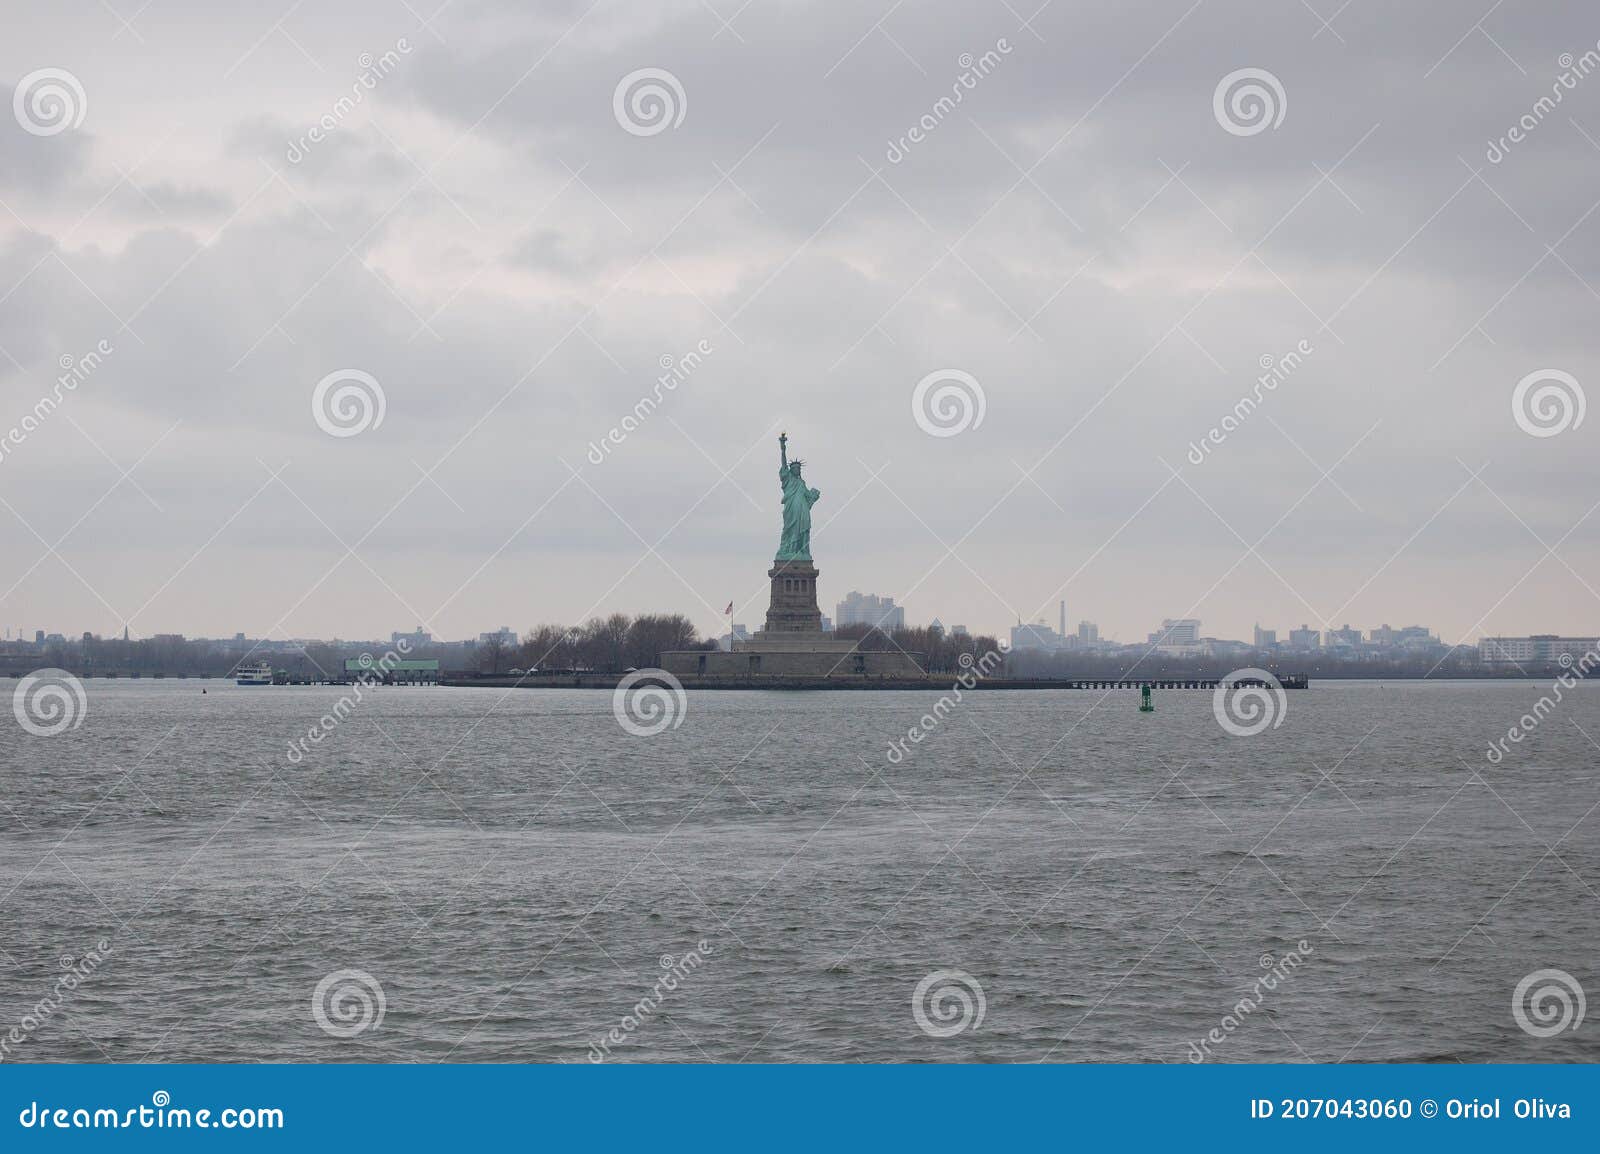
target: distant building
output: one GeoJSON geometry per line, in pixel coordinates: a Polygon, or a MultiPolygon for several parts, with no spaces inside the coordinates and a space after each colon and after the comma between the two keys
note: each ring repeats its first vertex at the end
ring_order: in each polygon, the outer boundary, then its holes
{"type": "Polygon", "coordinates": [[[1201,622],[1197,619],[1164,619],[1159,630],[1148,635],[1148,642],[1153,645],[1168,647],[1192,646],[1199,642],[1201,622]]]}
{"type": "MultiPolygon", "coordinates": [[[[284,640],[258,639],[252,647],[256,653],[302,653],[307,645],[317,643],[312,641],[298,640],[284,640]]],[[[331,644],[336,648],[345,643],[335,639],[331,644]]]]}
{"type": "Polygon", "coordinates": [[[1416,625],[1393,629],[1385,624],[1380,627],[1369,631],[1369,637],[1372,644],[1383,647],[1396,646],[1411,649],[1436,647],[1440,645],[1438,638],[1428,628],[1416,625]]]}
{"type": "Polygon", "coordinates": [[[390,640],[391,645],[397,645],[403,642],[413,648],[432,644],[434,639],[431,633],[426,631],[419,625],[415,630],[408,632],[392,632],[390,640]]]}
{"type": "Polygon", "coordinates": [[[887,631],[904,628],[904,607],[896,606],[892,597],[881,597],[852,590],[845,599],[837,603],[835,617],[838,627],[854,625],[870,625],[887,631]]]}
{"type": "Polygon", "coordinates": [[[483,645],[491,644],[497,641],[508,647],[519,645],[519,635],[503,625],[498,631],[481,633],[478,638],[478,644],[483,645]]]}
{"type": "Polygon", "coordinates": [[[1327,647],[1359,647],[1362,642],[1361,630],[1353,629],[1347,624],[1341,629],[1332,629],[1328,631],[1326,643],[1327,647]]]}
{"type": "Polygon", "coordinates": [[[1065,639],[1054,629],[1040,621],[1035,623],[1025,625],[1020,622],[1010,630],[1010,649],[1024,651],[1030,650],[1052,652],[1065,648],[1065,639]]]}
{"type": "MultiPolygon", "coordinates": [[[[1533,635],[1525,637],[1485,637],[1479,641],[1479,657],[1481,662],[1498,664],[1559,662],[1565,657],[1571,662],[1577,662],[1587,654],[1600,653],[1600,638],[1570,638],[1553,635],[1533,635]]],[[[1590,664],[1597,658],[1590,656],[1590,664]]]]}
{"type": "Polygon", "coordinates": [[[1291,629],[1288,633],[1288,648],[1295,650],[1312,650],[1321,648],[1320,631],[1311,629],[1304,623],[1299,629],[1291,629]]]}
{"type": "Polygon", "coordinates": [[[1150,635],[1149,640],[1153,643],[1176,645],[1189,645],[1199,642],[1201,622],[1197,619],[1164,619],[1160,631],[1150,635]]]}
{"type": "Polygon", "coordinates": [[[724,651],[731,651],[733,641],[750,641],[750,636],[747,626],[743,624],[732,624],[730,632],[718,638],[718,647],[724,651]]]}
{"type": "Polygon", "coordinates": [[[1085,620],[1080,620],[1077,627],[1077,639],[1084,645],[1098,643],[1100,639],[1098,624],[1085,620]]]}
{"type": "Polygon", "coordinates": [[[1479,641],[1479,656],[1481,661],[1487,663],[1514,663],[1531,662],[1535,660],[1535,639],[1531,637],[1485,637],[1479,641]]]}
{"type": "Polygon", "coordinates": [[[35,630],[35,645],[44,645],[46,642],[46,632],[42,629],[35,630]]]}
{"type": "Polygon", "coordinates": [[[967,626],[963,624],[956,624],[951,627],[951,637],[968,637],[970,634],[967,626]]]}
{"type": "Polygon", "coordinates": [[[1256,623],[1253,633],[1253,647],[1258,650],[1268,650],[1276,648],[1278,643],[1276,630],[1264,629],[1256,623]]]}
{"type": "Polygon", "coordinates": [[[834,624],[833,619],[825,615],[820,617],[820,628],[822,632],[834,632],[834,624]]]}
{"type": "Polygon", "coordinates": [[[1164,619],[1160,629],[1147,635],[1147,643],[1163,655],[1172,656],[1200,656],[1207,650],[1199,634],[1201,623],[1198,619],[1164,619]]]}

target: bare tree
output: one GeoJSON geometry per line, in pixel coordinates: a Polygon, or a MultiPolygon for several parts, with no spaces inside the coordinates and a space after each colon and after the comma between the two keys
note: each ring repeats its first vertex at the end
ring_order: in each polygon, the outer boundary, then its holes
{"type": "Polygon", "coordinates": [[[488,635],[487,640],[481,640],[476,651],[480,670],[499,675],[506,667],[509,647],[503,635],[498,633],[488,635]]]}
{"type": "Polygon", "coordinates": [[[681,614],[656,615],[646,614],[635,619],[628,630],[625,645],[625,659],[628,664],[638,668],[659,666],[662,652],[694,648],[698,643],[698,635],[693,623],[681,614]]]}
{"type": "Polygon", "coordinates": [[[574,631],[565,626],[554,624],[541,624],[526,631],[519,653],[522,666],[528,670],[572,668],[576,663],[574,652],[574,631]]]}
{"type": "Polygon", "coordinates": [[[886,631],[870,625],[858,624],[840,627],[835,634],[836,638],[856,641],[860,650],[870,652],[902,651],[918,655],[928,673],[957,673],[970,666],[961,664],[962,655],[970,656],[975,662],[988,653],[1000,651],[997,638],[985,635],[953,635],[923,627],[916,627],[886,631]]]}
{"type": "Polygon", "coordinates": [[[618,613],[605,618],[592,618],[578,631],[577,650],[580,664],[591,669],[603,671],[617,671],[623,668],[627,635],[631,622],[627,615],[618,613]]]}

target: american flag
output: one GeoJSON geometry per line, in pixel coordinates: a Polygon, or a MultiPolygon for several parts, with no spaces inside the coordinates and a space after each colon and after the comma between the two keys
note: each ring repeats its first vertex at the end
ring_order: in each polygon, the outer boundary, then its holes
{"type": "Polygon", "coordinates": [[[727,607],[724,611],[724,615],[731,615],[734,610],[734,605],[732,601],[730,601],[727,607]]]}

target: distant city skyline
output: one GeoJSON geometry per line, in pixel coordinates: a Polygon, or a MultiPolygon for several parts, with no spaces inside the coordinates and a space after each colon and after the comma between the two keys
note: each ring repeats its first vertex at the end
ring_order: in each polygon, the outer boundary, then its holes
{"type": "MultiPolygon", "coordinates": [[[[928,627],[1007,638],[1009,647],[1088,652],[1096,649],[1151,648],[1174,655],[1203,650],[1208,642],[1264,651],[1303,651],[1336,650],[1342,647],[1403,648],[1419,642],[1444,648],[1466,647],[1479,649],[1485,660],[1553,660],[1563,652],[1575,657],[1595,644],[1600,632],[1541,630],[1526,634],[1485,634],[1476,638],[1448,639],[1424,624],[1413,623],[1397,627],[1385,622],[1364,629],[1347,625],[1327,632],[1303,625],[1286,630],[1264,628],[1256,623],[1246,639],[1205,632],[1201,619],[1165,619],[1142,639],[1123,640],[1103,635],[1097,623],[1083,618],[1067,635],[1041,621],[1019,622],[1006,630],[973,630],[962,623],[946,627],[938,617],[926,622],[904,620],[904,606],[895,605],[892,598],[854,592],[852,603],[858,616],[841,624],[875,624],[888,629],[928,627]]],[[[69,642],[92,636],[96,640],[173,640],[245,643],[269,642],[282,645],[377,642],[404,643],[412,647],[500,644],[512,649],[521,641],[521,632],[508,626],[440,638],[419,626],[413,629],[366,635],[348,630],[320,636],[261,637],[244,630],[218,635],[164,631],[149,635],[99,634],[92,630],[68,631],[6,627],[4,642],[40,645],[69,642]]],[[[721,631],[701,632],[706,640],[727,639],[727,622],[721,631]]],[[[734,623],[733,636],[746,636],[747,622],[734,623]]],[[[832,619],[824,617],[826,631],[837,627],[832,619]]],[[[532,625],[560,624],[541,620],[532,625]]]]}

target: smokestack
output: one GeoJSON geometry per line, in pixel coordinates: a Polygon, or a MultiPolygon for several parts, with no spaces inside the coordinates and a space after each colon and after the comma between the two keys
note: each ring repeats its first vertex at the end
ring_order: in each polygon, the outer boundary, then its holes
{"type": "Polygon", "coordinates": [[[1066,623],[1065,602],[1064,599],[1059,602],[1059,634],[1064,638],[1066,634],[1066,623]]]}

